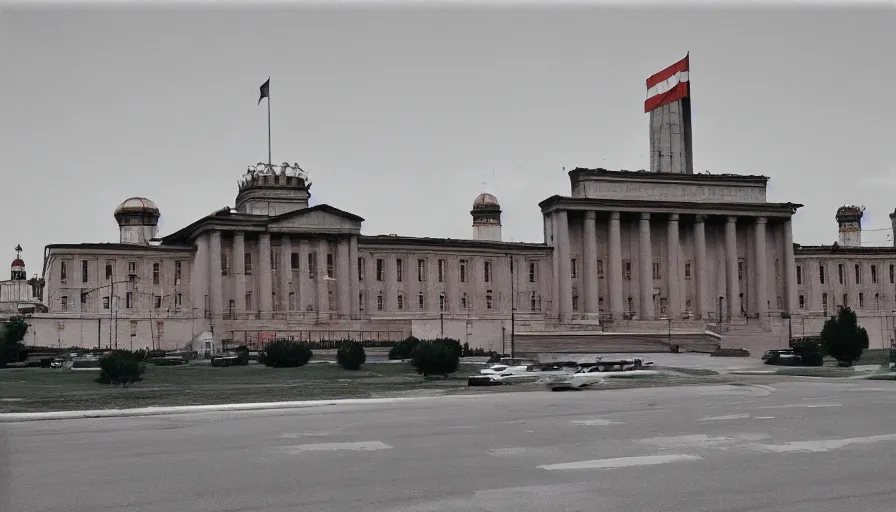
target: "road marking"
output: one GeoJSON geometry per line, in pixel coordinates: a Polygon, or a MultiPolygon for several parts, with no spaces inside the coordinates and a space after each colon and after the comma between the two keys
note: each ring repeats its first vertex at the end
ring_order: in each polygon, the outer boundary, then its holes
{"type": "Polygon", "coordinates": [[[712,417],[705,417],[699,420],[700,421],[708,422],[711,421],[721,421],[739,419],[744,419],[752,417],[750,414],[735,414],[733,415],[720,416],[712,417]]]}
{"type": "Polygon", "coordinates": [[[605,419],[587,419],[585,420],[575,420],[571,422],[573,424],[589,426],[599,426],[618,425],[625,424],[622,422],[613,421],[605,419]]]}
{"type": "Polygon", "coordinates": [[[608,469],[663,464],[682,461],[688,461],[701,460],[700,456],[681,454],[670,454],[668,455],[661,455],[615,458],[591,460],[567,463],[543,465],[537,467],[549,471],[560,470],[608,469]]]}
{"type": "Polygon", "coordinates": [[[821,408],[838,407],[842,407],[844,404],[834,403],[827,404],[793,404],[783,405],[767,406],[763,406],[757,407],[760,409],[767,409],[790,408],[821,408]]]}
{"type": "Polygon", "coordinates": [[[791,442],[780,445],[756,444],[747,445],[749,448],[757,450],[778,453],[803,452],[826,452],[842,448],[851,445],[862,445],[888,441],[896,441],[896,434],[888,434],[884,435],[880,435],[852,438],[820,440],[795,442],[791,442]]]}
{"type": "Polygon", "coordinates": [[[366,442],[327,443],[308,444],[287,446],[282,449],[290,454],[297,454],[301,452],[314,451],[336,451],[340,450],[357,451],[373,451],[393,448],[379,441],[368,441],[366,442]]]}
{"type": "Polygon", "coordinates": [[[773,419],[776,417],[772,416],[757,416],[759,417],[755,417],[755,419],[773,419]]]}
{"type": "Polygon", "coordinates": [[[663,450],[676,449],[701,448],[711,448],[726,449],[747,442],[757,442],[771,438],[766,434],[742,433],[731,436],[723,436],[711,437],[703,434],[648,438],[634,441],[636,443],[650,445],[663,450]]]}

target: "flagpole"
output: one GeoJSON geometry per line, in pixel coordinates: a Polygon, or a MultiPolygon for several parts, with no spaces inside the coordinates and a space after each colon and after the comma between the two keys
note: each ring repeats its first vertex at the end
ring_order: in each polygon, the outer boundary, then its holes
{"type": "MultiPolygon", "coordinates": [[[[268,160],[269,168],[272,168],[271,147],[271,125],[270,96],[269,87],[267,96],[268,102],[268,148],[269,158],[268,160]]],[[[269,83],[270,78],[269,76],[268,83],[269,83]]]]}

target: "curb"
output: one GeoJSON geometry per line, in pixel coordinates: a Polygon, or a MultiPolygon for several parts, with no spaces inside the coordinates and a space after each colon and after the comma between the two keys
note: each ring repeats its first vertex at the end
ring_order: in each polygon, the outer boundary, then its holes
{"type": "Polygon", "coordinates": [[[233,412],[300,409],[336,405],[355,405],[384,404],[417,401],[434,397],[398,397],[392,398],[318,400],[281,402],[242,403],[236,404],[202,405],[167,407],[151,407],[127,409],[90,410],[80,411],[63,411],[28,413],[0,413],[0,423],[6,423],[53,420],[87,419],[117,417],[134,417],[155,416],[203,412],[233,412]]]}

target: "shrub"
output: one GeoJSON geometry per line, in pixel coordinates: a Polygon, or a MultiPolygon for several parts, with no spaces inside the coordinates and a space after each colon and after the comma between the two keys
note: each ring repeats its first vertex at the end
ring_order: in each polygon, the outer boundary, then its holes
{"type": "Polygon", "coordinates": [[[442,375],[446,377],[457,370],[459,363],[459,352],[454,345],[443,340],[420,341],[414,349],[411,355],[411,360],[412,364],[418,373],[427,377],[431,375],[442,375]]]}
{"type": "Polygon", "coordinates": [[[357,341],[346,340],[342,342],[337,352],[337,361],[343,369],[350,370],[359,370],[361,365],[366,361],[366,355],[362,344],[357,341]]]}
{"type": "Polygon", "coordinates": [[[420,342],[420,340],[412,336],[411,336],[397,343],[391,348],[388,355],[388,359],[392,360],[397,359],[410,359],[414,349],[420,342]]]}
{"type": "Polygon", "coordinates": [[[868,348],[869,342],[867,331],[863,328],[858,326],[856,313],[850,307],[841,307],[836,316],[832,316],[825,322],[821,334],[824,351],[837,360],[840,366],[851,366],[854,361],[860,357],[863,350],[868,348]]]}
{"type": "Polygon", "coordinates": [[[792,346],[794,354],[800,356],[801,361],[804,366],[823,366],[823,356],[820,344],[816,341],[810,340],[801,340],[793,343],[792,346]]]}
{"type": "Polygon", "coordinates": [[[144,369],[133,352],[126,350],[114,350],[101,358],[99,363],[101,371],[97,381],[101,383],[121,385],[125,388],[128,384],[142,380],[140,376],[144,369]]]}
{"type": "Polygon", "coordinates": [[[291,367],[298,367],[307,364],[313,355],[312,350],[304,343],[283,339],[279,339],[268,344],[264,349],[258,360],[267,366],[276,368],[291,367]]]}
{"type": "Polygon", "coordinates": [[[0,325],[0,368],[4,368],[8,362],[22,362],[28,356],[24,350],[24,346],[21,342],[27,332],[28,324],[21,318],[16,317],[9,320],[0,325]]]}

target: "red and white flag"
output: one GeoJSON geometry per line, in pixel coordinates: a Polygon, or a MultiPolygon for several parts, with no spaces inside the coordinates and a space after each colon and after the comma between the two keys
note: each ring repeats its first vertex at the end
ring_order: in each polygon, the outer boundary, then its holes
{"type": "Polygon", "coordinates": [[[646,113],[666,104],[676,101],[689,96],[689,54],[681,60],[661,71],[649,77],[646,82],[647,90],[647,98],[644,105],[646,113]]]}

